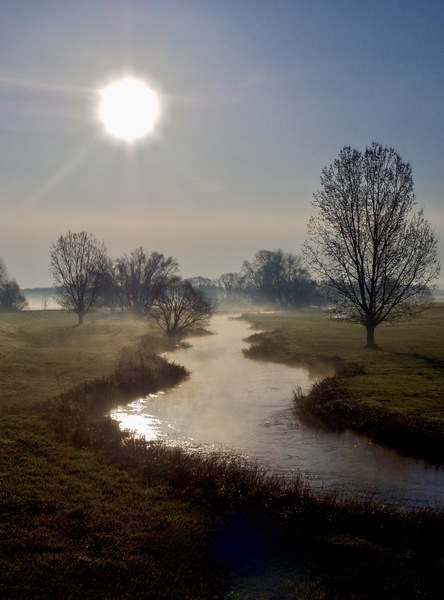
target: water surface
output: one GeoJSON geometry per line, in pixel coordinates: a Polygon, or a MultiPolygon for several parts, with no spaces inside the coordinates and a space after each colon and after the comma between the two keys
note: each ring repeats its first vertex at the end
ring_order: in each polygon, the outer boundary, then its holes
{"type": "Polygon", "coordinates": [[[300,472],[306,476],[314,488],[337,488],[354,493],[381,496],[388,500],[406,501],[420,505],[441,505],[444,495],[444,470],[430,467],[423,461],[405,457],[393,450],[374,444],[367,438],[348,432],[337,434],[309,427],[295,420],[291,410],[292,389],[300,385],[304,390],[312,384],[307,370],[245,358],[241,350],[249,345],[243,340],[253,332],[247,322],[218,314],[212,319],[211,328],[213,334],[190,339],[192,347],[173,352],[168,358],[186,367],[191,373],[191,378],[176,388],[144,398],[113,411],[112,416],[120,421],[121,425],[151,440],[159,439],[204,451],[217,449],[232,450],[245,456],[256,458],[267,467],[289,474],[300,472]]]}

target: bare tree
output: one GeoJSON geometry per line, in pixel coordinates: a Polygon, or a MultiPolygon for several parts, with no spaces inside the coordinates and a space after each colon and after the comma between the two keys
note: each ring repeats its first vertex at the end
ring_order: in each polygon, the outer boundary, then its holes
{"type": "Polygon", "coordinates": [[[374,332],[379,324],[417,315],[431,305],[431,286],[441,270],[437,258],[437,238],[421,210],[414,212],[415,199],[412,169],[393,149],[374,143],[363,153],[350,147],[344,147],[333,164],[323,169],[321,179],[322,190],[314,195],[313,206],[319,212],[310,218],[308,229],[309,239],[304,246],[304,255],[309,265],[326,283],[332,309],[350,321],[365,326],[367,333],[367,348],[375,348],[374,332]]]}
{"type": "Polygon", "coordinates": [[[0,287],[1,287],[7,282],[8,278],[8,271],[5,262],[0,257],[0,287]]]}
{"type": "Polygon", "coordinates": [[[5,311],[15,311],[22,310],[28,306],[28,303],[19,286],[15,279],[9,280],[8,277],[8,270],[4,261],[0,257],[0,310],[5,311]]]}
{"type": "Polygon", "coordinates": [[[279,249],[274,251],[266,250],[258,250],[252,262],[244,261],[242,269],[245,287],[253,301],[260,302],[278,303],[281,307],[300,306],[309,303],[315,284],[311,279],[307,270],[303,265],[301,257],[291,253],[287,253],[279,249]]]}
{"type": "Polygon", "coordinates": [[[233,273],[231,272],[222,274],[217,281],[222,293],[224,300],[233,303],[242,303],[246,301],[247,297],[245,283],[245,277],[239,273],[233,273]]]}
{"type": "Polygon", "coordinates": [[[281,267],[281,271],[279,279],[280,287],[280,295],[279,295],[281,306],[286,307],[292,306],[297,307],[305,306],[315,299],[319,300],[319,295],[316,297],[318,291],[316,284],[303,264],[303,260],[301,256],[290,253],[284,253],[281,267]]]}
{"type": "Polygon", "coordinates": [[[0,288],[0,309],[4,311],[15,311],[22,310],[28,306],[28,302],[22,293],[18,283],[14,280],[7,280],[0,288]]]}
{"type": "Polygon", "coordinates": [[[221,289],[219,285],[218,280],[208,278],[201,276],[187,277],[186,279],[193,287],[193,288],[202,292],[209,298],[215,299],[216,303],[221,294],[221,289]]]}
{"type": "Polygon", "coordinates": [[[121,259],[117,259],[118,278],[120,285],[124,306],[129,309],[139,313],[145,313],[151,306],[156,296],[157,292],[169,279],[177,274],[179,266],[176,260],[171,257],[166,257],[162,254],[158,252],[152,252],[149,256],[144,248],[140,247],[131,253],[129,257],[125,254],[121,259]]]}
{"type": "Polygon", "coordinates": [[[104,274],[104,283],[100,295],[100,304],[110,309],[110,310],[114,314],[118,306],[123,312],[124,308],[124,304],[119,272],[117,262],[110,259],[108,259],[106,268],[104,274]]]}
{"type": "Polygon", "coordinates": [[[242,272],[245,278],[246,285],[253,300],[259,302],[263,301],[273,303],[277,301],[281,304],[281,283],[280,279],[282,270],[284,252],[281,250],[276,251],[264,250],[259,250],[256,254],[252,262],[245,260],[242,267],[242,272]]]}
{"type": "Polygon", "coordinates": [[[161,329],[166,332],[169,337],[180,335],[189,330],[206,326],[215,309],[215,303],[210,299],[201,291],[194,288],[189,281],[183,281],[177,278],[165,285],[160,289],[148,313],[149,316],[154,319],[161,329]]]}
{"type": "Polygon", "coordinates": [[[62,307],[72,311],[78,315],[79,325],[83,323],[84,316],[91,310],[97,301],[105,281],[104,274],[108,265],[106,249],[103,243],[98,241],[92,234],[83,231],[79,233],[70,232],[59,237],[56,243],[51,246],[49,271],[57,290],[57,301],[62,307]]]}

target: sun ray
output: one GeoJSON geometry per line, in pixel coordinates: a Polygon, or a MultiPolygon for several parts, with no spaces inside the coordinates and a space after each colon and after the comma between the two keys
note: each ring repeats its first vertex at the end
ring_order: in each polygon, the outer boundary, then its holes
{"type": "Polygon", "coordinates": [[[31,204],[34,204],[43,198],[52,190],[58,186],[63,181],[83,163],[97,144],[96,140],[88,145],[84,146],[77,152],[66,162],[62,166],[58,171],[33,194],[25,200],[31,204]]]}
{"type": "Polygon", "coordinates": [[[43,91],[63,93],[91,93],[93,89],[84,88],[77,86],[64,84],[35,81],[14,78],[10,77],[0,76],[0,86],[11,87],[27,88],[38,91],[43,91]]]}

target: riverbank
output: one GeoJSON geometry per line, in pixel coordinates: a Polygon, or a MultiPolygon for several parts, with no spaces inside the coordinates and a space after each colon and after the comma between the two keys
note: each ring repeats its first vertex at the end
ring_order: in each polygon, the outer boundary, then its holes
{"type": "Polygon", "coordinates": [[[306,394],[295,391],[295,409],[299,417],[335,430],[347,428],[369,435],[376,441],[399,449],[408,455],[422,457],[436,465],[444,460],[444,407],[443,403],[444,375],[444,303],[436,303],[431,309],[413,321],[378,328],[377,333],[380,350],[371,351],[364,349],[364,331],[362,327],[328,319],[319,311],[254,314],[245,316],[255,327],[266,331],[249,337],[250,347],[245,353],[252,358],[274,360],[288,364],[306,365],[313,375],[324,377],[306,394]]]}
{"type": "MultiPolygon", "coordinates": [[[[74,316],[39,313],[0,317],[1,384],[0,425],[2,486],[0,492],[2,598],[81,597],[118,598],[249,598],[260,576],[270,579],[269,587],[261,580],[260,598],[388,598],[439,597],[442,568],[444,519],[440,511],[408,511],[405,507],[357,502],[334,494],[312,495],[300,478],[291,484],[237,458],[216,455],[204,457],[155,443],[148,444],[123,432],[102,412],[123,393],[127,397],[128,382],[148,381],[147,372],[163,370],[164,365],[147,350],[162,345],[144,321],[109,316],[87,320],[81,328],[73,326],[74,316]],[[148,332],[151,341],[140,354],[140,342],[148,332]],[[117,396],[100,396],[104,385],[117,396]],[[130,347],[122,364],[120,349],[130,347]]],[[[174,368],[174,378],[185,374],[174,368]]]]}

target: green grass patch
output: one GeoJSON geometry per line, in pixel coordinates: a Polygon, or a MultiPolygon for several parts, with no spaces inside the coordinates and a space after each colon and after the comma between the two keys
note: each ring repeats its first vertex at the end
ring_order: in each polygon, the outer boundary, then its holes
{"type": "Polygon", "coordinates": [[[306,415],[310,412],[335,427],[350,427],[369,434],[382,441],[396,445],[409,453],[422,455],[434,461],[444,460],[444,343],[444,304],[437,303],[416,320],[392,325],[381,325],[377,330],[377,340],[381,350],[364,350],[365,332],[362,327],[328,319],[320,311],[284,313],[252,314],[246,316],[255,326],[266,331],[249,337],[251,348],[246,351],[247,355],[307,366],[313,376],[328,376],[326,381],[316,384],[304,403],[300,394],[297,400],[306,415]]]}

